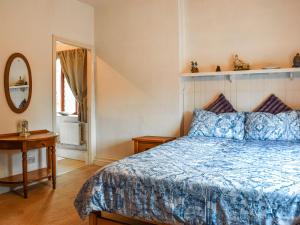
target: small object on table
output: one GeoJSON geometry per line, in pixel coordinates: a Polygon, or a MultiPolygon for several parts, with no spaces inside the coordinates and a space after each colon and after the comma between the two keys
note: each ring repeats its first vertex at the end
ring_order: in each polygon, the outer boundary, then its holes
{"type": "Polygon", "coordinates": [[[148,150],[162,144],[176,139],[176,137],[171,137],[153,136],[143,136],[141,137],[137,137],[132,139],[134,142],[134,152],[135,154],[138,153],[148,150]]]}
{"type": "Polygon", "coordinates": [[[250,65],[247,63],[246,63],[239,59],[238,55],[236,55],[238,54],[234,55],[234,63],[233,61],[234,67],[234,71],[248,70],[250,69],[250,65]]]}
{"type": "Polygon", "coordinates": [[[30,135],[28,127],[28,121],[26,120],[22,120],[21,122],[20,120],[20,125],[19,125],[21,128],[20,136],[24,137],[28,137],[30,135]]]}
{"type": "Polygon", "coordinates": [[[191,72],[194,73],[198,73],[199,72],[198,65],[197,61],[193,62],[195,61],[191,61],[191,72]]]}
{"type": "Polygon", "coordinates": [[[297,68],[300,67],[300,54],[298,53],[297,53],[293,60],[293,67],[297,68]]]}
{"type": "Polygon", "coordinates": [[[54,133],[47,130],[40,130],[36,131],[30,131],[31,135],[27,137],[22,137],[17,133],[4,134],[0,135],[0,151],[2,150],[6,152],[20,150],[22,154],[22,173],[20,174],[7,177],[3,178],[0,178],[0,185],[9,186],[16,186],[23,185],[24,198],[28,198],[28,184],[39,181],[45,179],[52,180],[53,189],[56,189],[56,142],[58,135],[54,133]],[[41,149],[46,147],[47,155],[47,167],[32,171],[28,171],[27,153],[31,150],[41,149]]]}
{"type": "Polygon", "coordinates": [[[216,72],[221,72],[221,67],[218,65],[216,68],[216,72]]]}

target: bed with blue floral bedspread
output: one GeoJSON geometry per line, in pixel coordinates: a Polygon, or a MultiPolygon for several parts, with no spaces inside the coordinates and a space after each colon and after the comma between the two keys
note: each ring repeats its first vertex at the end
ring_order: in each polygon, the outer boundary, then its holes
{"type": "Polygon", "coordinates": [[[283,224],[291,224],[294,219],[300,215],[300,142],[240,140],[200,137],[184,137],[174,141],[164,144],[146,152],[132,156],[111,164],[95,173],[83,186],[75,201],[75,206],[82,219],[93,211],[108,211],[133,218],[172,224],[264,224],[268,225],[283,224]]]}

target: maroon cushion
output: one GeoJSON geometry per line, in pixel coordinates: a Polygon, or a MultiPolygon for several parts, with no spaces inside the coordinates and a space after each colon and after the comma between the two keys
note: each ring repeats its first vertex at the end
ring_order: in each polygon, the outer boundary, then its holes
{"type": "Polygon", "coordinates": [[[280,99],[273,94],[265,100],[261,105],[254,110],[254,112],[266,112],[274,114],[276,114],[287,111],[291,111],[292,109],[281,101],[280,99]]]}
{"type": "Polygon", "coordinates": [[[224,113],[232,112],[236,112],[236,111],[231,104],[225,97],[223,94],[220,94],[216,100],[207,107],[206,106],[205,110],[213,112],[217,114],[224,113]]]}

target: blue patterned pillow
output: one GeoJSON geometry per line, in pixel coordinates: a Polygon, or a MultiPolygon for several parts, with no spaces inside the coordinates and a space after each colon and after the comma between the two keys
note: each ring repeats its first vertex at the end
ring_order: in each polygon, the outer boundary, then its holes
{"type": "Polygon", "coordinates": [[[255,140],[287,140],[291,141],[300,139],[300,124],[297,112],[295,111],[288,112],[283,112],[275,115],[270,113],[260,112],[252,112],[246,114],[245,131],[245,138],[255,140]]]}
{"type": "Polygon", "coordinates": [[[233,113],[225,113],[219,114],[199,109],[194,110],[194,116],[188,136],[197,136],[216,137],[236,139],[240,140],[244,139],[244,126],[245,114],[241,112],[233,113]]]}

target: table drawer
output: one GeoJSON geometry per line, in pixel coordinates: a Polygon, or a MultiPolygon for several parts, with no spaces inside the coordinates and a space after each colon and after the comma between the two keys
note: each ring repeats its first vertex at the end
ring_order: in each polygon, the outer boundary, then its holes
{"type": "Polygon", "coordinates": [[[144,142],[139,142],[138,145],[138,152],[142,152],[148,150],[157,146],[161,144],[162,143],[144,142]]]}
{"type": "Polygon", "coordinates": [[[42,148],[50,146],[55,146],[55,139],[51,139],[51,140],[33,141],[27,142],[27,150],[36,149],[42,148]]]}
{"type": "Polygon", "coordinates": [[[139,137],[132,138],[133,142],[134,140],[134,153],[139,153],[150,149],[155,147],[173,140],[177,138],[173,137],[170,137],[156,136],[143,136],[139,137]]]}

